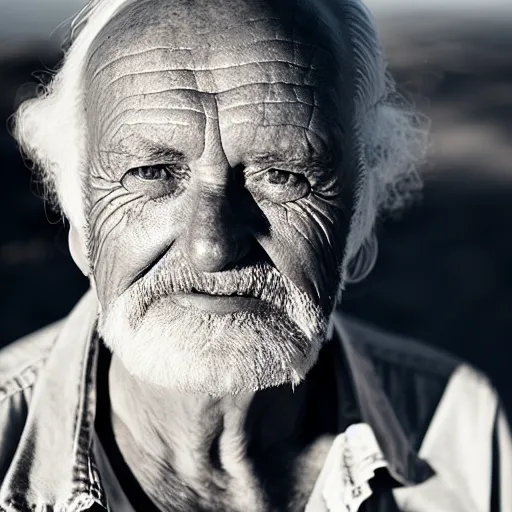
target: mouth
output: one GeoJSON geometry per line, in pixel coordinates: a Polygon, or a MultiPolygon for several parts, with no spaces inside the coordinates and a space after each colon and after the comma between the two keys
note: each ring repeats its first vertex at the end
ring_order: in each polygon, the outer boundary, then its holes
{"type": "Polygon", "coordinates": [[[233,293],[224,293],[212,294],[199,291],[193,289],[189,292],[185,292],[175,293],[171,295],[172,301],[185,308],[195,308],[207,313],[220,314],[228,314],[245,311],[253,312],[264,309],[264,304],[262,300],[248,295],[233,293]]]}

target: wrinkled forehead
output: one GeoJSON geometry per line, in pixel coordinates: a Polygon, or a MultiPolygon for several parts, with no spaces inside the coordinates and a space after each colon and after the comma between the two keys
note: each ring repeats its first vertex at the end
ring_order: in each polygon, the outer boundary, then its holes
{"type": "MultiPolygon", "coordinates": [[[[99,69],[127,55],[139,54],[143,57],[151,57],[150,52],[154,50],[166,50],[165,59],[173,64],[172,69],[215,69],[231,66],[235,63],[239,66],[270,60],[277,63],[290,64],[309,73],[304,81],[321,82],[327,89],[336,78],[336,50],[331,31],[326,29],[312,4],[295,0],[221,0],[213,2],[209,0],[147,0],[127,3],[102,29],[90,47],[86,73],[86,81],[97,74],[99,69]]],[[[206,88],[205,92],[217,92],[206,88]]]]}
{"type": "Polygon", "coordinates": [[[150,41],[178,48],[193,48],[211,45],[226,50],[233,46],[252,42],[256,39],[271,39],[282,40],[315,46],[320,50],[331,51],[333,44],[331,31],[322,22],[323,17],[316,3],[292,0],[175,0],[144,0],[135,2],[128,1],[112,19],[108,22],[95,39],[91,49],[100,58],[134,48],[138,46],[142,49],[150,41]]]}
{"type": "Polygon", "coordinates": [[[98,35],[90,48],[84,76],[86,111],[92,146],[120,145],[136,129],[144,130],[144,137],[156,130],[159,142],[164,135],[157,124],[163,122],[181,123],[179,132],[182,137],[196,129],[199,135],[203,121],[196,116],[218,117],[222,136],[241,137],[239,126],[254,126],[259,132],[250,136],[246,129],[246,147],[252,136],[263,137],[262,148],[288,143],[289,139],[304,138],[320,152],[334,154],[343,134],[347,109],[338,89],[339,71],[332,34],[319,17],[298,0],[223,0],[219,2],[208,0],[153,0],[128,4],[109,21],[98,35]]]}

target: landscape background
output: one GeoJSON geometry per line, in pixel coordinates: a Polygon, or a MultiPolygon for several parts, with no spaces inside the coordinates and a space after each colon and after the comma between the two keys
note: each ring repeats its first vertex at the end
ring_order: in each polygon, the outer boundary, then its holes
{"type": "MultiPolygon", "coordinates": [[[[348,290],[342,309],[380,327],[420,339],[458,355],[488,373],[500,392],[508,410],[512,411],[511,363],[512,313],[512,18],[511,10],[432,9],[377,10],[377,17],[390,64],[401,87],[432,120],[433,134],[429,163],[425,168],[424,200],[401,219],[387,220],[379,228],[380,255],[375,269],[366,281],[348,290]]],[[[17,12],[7,0],[0,0],[0,19],[15,15],[28,24],[20,28],[12,23],[0,23],[0,284],[0,347],[66,314],[88,286],[68,255],[66,225],[43,204],[41,188],[23,162],[7,129],[7,120],[20,100],[34,94],[38,76],[48,75],[60,59],[58,43],[62,28],[52,34],[41,30],[27,0],[20,1],[17,12]]],[[[56,10],[51,20],[59,19],[60,2],[53,0],[46,5],[56,10]]]]}

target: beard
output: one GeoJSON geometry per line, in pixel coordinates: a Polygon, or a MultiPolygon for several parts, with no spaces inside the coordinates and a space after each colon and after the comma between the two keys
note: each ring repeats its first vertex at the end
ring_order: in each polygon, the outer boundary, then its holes
{"type": "Polygon", "coordinates": [[[208,274],[198,273],[182,259],[175,263],[161,262],[101,311],[97,330],[107,346],[120,360],[131,375],[146,383],[188,393],[205,394],[215,397],[254,391],[285,384],[298,385],[315,363],[326,335],[328,317],[312,299],[270,265],[264,264],[208,274]],[[209,313],[195,308],[182,306],[172,301],[172,294],[197,292],[219,295],[238,295],[254,297],[261,301],[261,309],[223,314],[209,313]]]}

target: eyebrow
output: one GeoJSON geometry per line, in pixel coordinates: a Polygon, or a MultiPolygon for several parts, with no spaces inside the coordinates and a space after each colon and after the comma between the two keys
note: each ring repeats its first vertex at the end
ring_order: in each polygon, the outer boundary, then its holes
{"type": "Polygon", "coordinates": [[[330,159],[330,158],[315,152],[306,155],[295,152],[285,151],[286,152],[272,153],[267,153],[263,154],[259,153],[255,154],[250,154],[247,159],[247,163],[258,165],[269,165],[277,163],[283,163],[287,162],[292,163],[311,164],[313,163],[321,165],[327,165],[330,159]]]}
{"type": "MultiPolygon", "coordinates": [[[[331,155],[324,155],[314,151],[306,154],[290,150],[275,152],[249,152],[245,159],[245,163],[249,165],[264,166],[270,166],[276,164],[290,164],[324,166],[328,166],[331,161],[331,155]]],[[[124,155],[136,157],[154,161],[163,161],[171,163],[179,163],[187,161],[184,153],[174,148],[158,144],[145,140],[137,139],[130,144],[133,150],[111,148],[108,152],[117,152],[124,155]]]]}
{"type": "Polygon", "coordinates": [[[182,161],[185,159],[185,155],[180,151],[170,147],[165,147],[157,146],[150,144],[145,150],[146,156],[152,159],[160,159],[168,161],[182,161]]]}
{"type": "Polygon", "coordinates": [[[151,160],[162,160],[176,162],[180,162],[185,160],[185,156],[184,153],[171,147],[159,145],[149,141],[138,139],[133,139],[129,145],[129,149],[119,144],[104,151],[108,153],[114,153],[151,160]]]}

